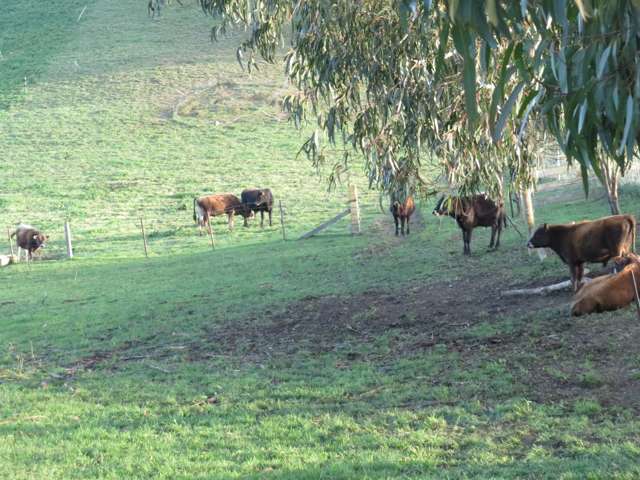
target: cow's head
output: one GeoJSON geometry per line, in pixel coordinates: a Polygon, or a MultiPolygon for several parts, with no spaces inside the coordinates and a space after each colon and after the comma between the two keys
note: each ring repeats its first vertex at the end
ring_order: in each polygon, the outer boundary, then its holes
{"type": "Polygon", "coordinates": [[[37,249],[46,247],[46,242],[47,242],[49,238],[48,236],[38,232],[32,235],[31,243],[35,248],[33,249],[37,249]]]}
{"type": "Polygon", "coordinates": [[[444,194],[438,201],[432,213],[437,216],[449,215],[449,200],[444,194]]]}
{"type": "Polygon", "coordinates": [[[536,229],[530,238],[527,244],[527,248],[542,248],[550,246],[550,236],[549,227],[546,223],[536,229]]]}

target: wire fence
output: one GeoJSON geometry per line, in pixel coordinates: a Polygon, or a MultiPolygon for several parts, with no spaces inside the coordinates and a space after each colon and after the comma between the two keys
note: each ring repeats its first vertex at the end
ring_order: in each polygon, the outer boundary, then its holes
{"type": "MultiPolygon", "coordinates": [[[[107,209],[80,214],[69,214],[67,209],[55,210],[44,215],[31,215],[25,210],[11,213],[13,218],[18,217],[16,223],[6,222],[0,234],[0,254],[10,254],[9,233],[14,231],[18,223],[30,224],[49,236],[49,241],[37,256],[43,259],[61,259],[67,257],[67,247],[65,239],[65,222],[69,222],[74,257],[85,258],[116,257],[136,257],[145,256],[145,241],[148,256],[178,255],[187,252],[211,249],[211,240],[206,225],[201,233],[193,217],[193,196],[190,201],[173,202],[166,198],[153,206],[145,198],[145,208],[134,208],[131,201],[124,205],[112,205],[107,209]]],[[[216,249],[267,242],[294,240],[349,207],[349,199],[346,191],[340,191],[312,201],[298,201],[288,196],[280,199],[275,192],[270,226],[268,213],[264,211],[264,227],[260,226],[262,212],[255,212],[253,217],[247,219],[248,227],[244,226],[243,215],[235,213],[233,229],[229,229],[227,211],[210,218],[211,231],[216,249]]],[[[363,190],[358,195],[363,231],[380,215],[380,200],[378,192],[363,190]]],[[[348,234],[351,228],[349,218],[344,218],[321,234],[348,234]]],[[[389,216],[388,229],[392,231],[393,223],[389,216]]]]}

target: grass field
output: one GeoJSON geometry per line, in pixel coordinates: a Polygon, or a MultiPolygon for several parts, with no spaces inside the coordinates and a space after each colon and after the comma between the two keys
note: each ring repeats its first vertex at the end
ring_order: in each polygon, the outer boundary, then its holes
{"type": "MultiPolygon", "coordinates": [[[[542,262],[528,254],[513,227],[506,230],[499,253],[486,252],[490,232],[474,232],[472,257],[463,258],[461,236],[452,220],[431,217],[429,201],[422,204],[409,238],[394,238],[391,217],[380,212],[377,193],[370,192],[357,164],[350,177],[361,189],[363,235],[351,237],[345,220],[313,240],[282,242],[279,221],[261,230],[257,223],[228,232],[222,219],[215,222],[217,250],[196,233],[190,212],[193,195],[268,185],[285,205],[290,240],[345,208],[346,184],[328,193],[324,177],[296,154],[302,139],[279,112],[278,95],[286,89],[278,66],[265,66],[251,78],[240,72],[233,50],[241,33],[212,46],[208,38],[210,21],[193,8],[171,8],[151,22],[142,2],[105,0],[45,2],[13,0],[0,21],[0,147],[4,169],[0,189],[0,227],[27,220],[49,232],[53,240],[41,260],[0,270],[0,478],[253,478],[257,479],[522,478],[640,478],[640,326],[633,310],[574,319],[568,317],[568,292],[540,298],[502,298],[499,293],[514,286],[547,284],[567,277],[567,269],[553,256],[542,262]],[[69,218],[74,232],[76,259],[63,260],[62,223],[69,218]],[[141,215],[148,225],[151,256],[145,260],[137,222],[141,215]]],[[[574,187],[539,192],[537,219],[557,222],[604,216],[608,208],[597,189],[586,202],[574,187]]],[[[636,188],[624,187],[622,209],[637,214],[640,198],[636,188]]]]}

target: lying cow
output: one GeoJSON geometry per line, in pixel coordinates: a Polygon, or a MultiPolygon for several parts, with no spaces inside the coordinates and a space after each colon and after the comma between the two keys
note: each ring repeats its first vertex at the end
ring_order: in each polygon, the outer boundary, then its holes
{"type": "Polygon", "coordinates": [[[33,253],[41,248],[45,247],[49,237],[40,232],[40,231],[29,225],[24,224],[20,224],[15,231],[11,234],[11,238],[15,237],[18,248],[18,261],[20,260],[21,254],[21,249],[26,251],[25,255],[28,261],[33,258],[33,253]]]}
{"type": "MultiPolygon", "coordinates": [[[[266,188],[267,189],[246,189],[241,192],[241,200],[246,209],[250,210],[252,212],[260,212],[261,216],[261,221],[260,226],[263,227],[264,217],[264,212],[268,212],[269,222],[269,226],[272,226],[273,194],[270,189],[266,188]]],[[[244,221],[244,226],[248,226],[246,215],[244,221]]]]}
{"type": "Polygon", "coordinates": [[[194,198],[194,208],[193,219],[197,222],[201,235],[203,226],[208,226],[210,217],[214,217],[220,215],[228,215],[228,226],[231,231],[234,225],[234,214],[241,214],[245,219],[251,214],[234,194],[225,193],[206,196],[198,198],[194,198]]]}
{"type": "Polygon", "coordinates": [[[499,247],[502,228],[506,226],[506,213],[502,202],[496,203],[484,193],[466,197],[448,197],[442,196],[433,211],[433,214],[439,216],[447,215],[453,217],[456,221],[463,233],[463,252],[467,255],[471,255],[470,244],[473,229],[477,227],[491,227],[491,237],[489,249],[496,249],[499,247]]]}
{"type": "Polygon", "coordinates": [[[545,224],[539,227],[533,234],[528,243],[528,248],[551,248],[570,269],[573,288],[576,292],[584,276],[584,262],[602,262],[604,266],[610,259],[627,254],[635,249],[636,221],[634,215],[615,215],[592,221],[586,221],[568,224],[552,225],[545,224]]]}
{"type": "Polygon", "coordinates": [[[636,299],[636,288],[640,288],[640,259],[634,254],[628,254],[625,258],[627,265],[617,273],[601,276],[582,286],[575,296],[570,311],[573,316],[616,310],[627,306],[636,299]]]}
{"type": "Polygon", "coordinates": [[[406,234],[410,235],[410,219],[415,210],[415,204],[412,196],[408,196],[402,201],[392,196],[392,201],[390,206],[390,210],[393,216],[395,225],[395,235],[399,236],[399,222],[401,225],[401,234],[405,236],[405,221],[406,223],[406,234]]]}

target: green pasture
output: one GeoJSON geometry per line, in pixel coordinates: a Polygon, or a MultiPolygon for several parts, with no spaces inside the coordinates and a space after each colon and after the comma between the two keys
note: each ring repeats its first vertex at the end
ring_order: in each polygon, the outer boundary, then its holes
{"type": "MultiPolygon", "coordinates": [[[[265,65],[250,77],[234,61],[241,31],[217,44],[209,43],[210,20],[189,3],[165,9],[159,19],[149,20],[144,1],[12,1],[0,21],[0,146],[3,175],[0,184],[0,227],[29,222],[48,232],[53,239],[40,260],[0,269],[0,478],[307,479],[640,478],[640,435],[640,327],[633,309],[577,319],[568,318],[569,293],[537,298],[510,298],[499,295],[509,288],[549,283],[567,278],[569,270],[552,256],[542,262],[524,249],[524,241],[510,225],[498,252],[486,252],[490,232],[475,231],[471,257],[463,257],[461,236],[453,220],[432,217],[433,201],[422,202],[409,238],[396,239],[389,214],[381,212],[377,193],[369,191],[360,165],[354,164],[348,180],[359,185],[364,234],[351,237],[347,218],[315,238],[297,242],[296,237],[346,208],[346,181],[328,192],[325,171],[318,172],[297,152],[304,138],[280,114],[279,97],[286,89],[279,65],[265,65]],[[227,228],[222,218],[215,221],[216,251],[196,231],[191,217],[192,197],[215,191],[239,192],[247,186],[269,186],[284,204],[288,241],[282,240],[278,214],[272,227],[227,228]],[[77,257],[64,260],[62,225],[70,220],[77,257]],[[145,260],[137,221],[143,217],[149,234],[150,258],[145,260]]],[[[597,187],[585,201],[578,184],[541,192],[536,198],[538,221],[560,222],[605,216],[609,209],[597,187]]],[[[624,211],[638,214],[640,198],[637,188],[624,186],[621,201],[624,211]]]]}

